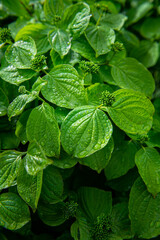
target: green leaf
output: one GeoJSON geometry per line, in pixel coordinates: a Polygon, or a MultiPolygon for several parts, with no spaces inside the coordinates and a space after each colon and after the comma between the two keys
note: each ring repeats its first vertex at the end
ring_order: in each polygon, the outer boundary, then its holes
{"type": "Polygon", "coordinates": [[[115,39],[115,35],[114,30],[109,27],[105,26],[99,26],[91,25],[86,29],[85,34],[87,39],[89,43],[95,51],[96,52],[96,56],[97,58],[100,54],[101,55],[108,53],[110,50],[111,52],[112,44],[114,43],[115,39]]]}
{"type": "Polygon", "coordinates": [[[108,108],[108,111],[109,115],[115,124],[121,129],[129,133],[136,134],[145,134],[149,131],[152,126],[152,122],[153,118],[154,108],[152,104],[148,98],[144,95],[138,92],[131,90],[123,89],[121,89],[114,92],[113,95],[115,97],[115,101],[112,106],[108,108]]]}
{"type": "Polygon", "coordinates": [[[39,92],[40,92],[42,87],[48,83],[45,81],[40,77],[38,77],[38,78],[34,83],[32,86],[32,93],[35,94],[39,94],[39,92]]]}
{"type": "Polygon", "coordinates": [[[71,47],[71,40],[70,36],[65,30],[59,29],[56,29],[52,30],[49,34],[49,40],[52,47],[56,52],[58,52],[61,57],[65,56],[69,51],[71,47]]]}
{"type": "Polygon", "coordinates": [[[96,83],[94,84],[93,84],[87,88],[88,102],[89,105],[93,105],[98,106],[102,104],[101,100],[102,92],[106,91],[113,92],[113,90],[109,85],[105,84],[96,83]]]}
{"type": "Polygon", "coordinates": [[[109,216],[112,210],[112,196],[111,192],[108,192],[97,188],[89,187],[81,187],[79,191],[79,196],[80,206],[87,217],[92,222],[94,222],[98,216],[100,216],[102,213],[109,216]]]}
{"type": "Polygon", "coordinates": [[[28,140],[27,138],[26,131],[26,126],[28,119],[29,116],[31,112],[31,109],[28,110],[21,114],[21,115],[16,124],[16,127],[15,134],[20,140],[22,144],[26,144],[28,140]]]}
{"type": "Polygon", "coordinates": [[[112,231],[118,236],[123,238],[121,239],[129,239],[131,238],[133,234],[131,232],[131,223],[128,215],[129,215],[128,207],[128,203],[126,202],[122,202],[113,206],[111,218],[112,224],[112,231]]]}
{"type": "Polygon", "coordinates": [[[44,224],[51,226],[58,226],[65,222],[66,220],[64,216],[64,212],[62,207],[63,205],[62,203],[52,204],[45,204],[43,203],[38,205],[38,213],[40,218],[44,224]]]}
{"type": "Polygon", "coordinates": [[[105,14],[101,19],[99,23],[100,25],[105,27],[109,27],[113,29],[118,31],[122,28],[124,24],[127,19],[127,17],[125,15],[121,14],[105,14]]]}
{"type": "Polygon", "coordinates": [[[23,111],[27,104],[31,102],[36,99],[36,97],[30,94],[23,94],[18,96],[10,103],[10,104],[8,108],[8,115],[9,119],[10,119],[15,116],[20,115],[23,111]]]}
{"type": "Polygon", "coordinates": [[[141,24],[140,32],[142,36],[148,39],[152,39],[151,40],[155,39],[159,40],[160,36],[160,16],[158,19],[158,17],[156,18],[148,18],[144,21],[142,25],[141,24]]]}
{"type": "Polygon", "coordinates": [[[44,169],[48,165],[53,163],[51,159],[49,159],[46,157],[42,148],[37,142],[31,142],[28,147],[27,154],[24,159],[26,171],[31,175],[35,175],[40,171],[44,169]]]}
{"type": "Polygon", "coordinates": [[[29,141],[33,141],[35,140],[43,149],[46,155],[50,157],[55,156],[59,156],[60,150],[60,133],[57,121],[55,117],[54,108],[49,105],[50,104],[44,103],[32,110],[27,123],[27,130],[26,128],[27,133],[27,137],[29,141]]]}
{"type": "Polygon", "coordinates": [[[55,110],[56,119],[57,119],[59,125],[61,125],[67,115],[70,111],[69,109],[58,107],[56,107],[55,110]]]}
{"type": "Polygon", "coordinates": [[[78,53],[85,58],[96,63],[101,63],[105,62],[105,60],[104,56],[100,56],[97,58],[96,59],[95,52],[86,39],[85,36],[82,35],[81,37],[76,40],[73,40],[72,43],[71,47],[73,51],[76,51],[74,52],[78,53]]]}
{"type": "Polygon", "coordinates": [[[135,58],[139,61],[146,67],[151,67],[155,65],[159,57],[159,46],[157,42],[154,42],[146,40],[142,40],[139,46],[132,49],[130,55],[131,57],[135,58]]]}
{"type": "Polygon", "coordinates": [[[8,98],[3,90],[3,89],[0,88],[0,117],[1,117],[7,114],[7,110],[9,103],[9,102],[8,98]]]}
{"type": "Polygon", "coordinates": [[[135,155],[137,151],[137,147],[136,146],[133,142],[127,141],[123,141],[120,145],[115,148],[113,152],[110,160],[105,169],[105,175],[108,180],[114,179],[124,175],[128,172],[128,170],[134,167],[135,165],[135,155]]]}
{"type": "Polygon", "coordinates": [[[54,204],[59,202],[63,200],[63,195],[62,197],[63,191],[63,179],[60,173],[56,168],[52,166],[48,166],[44,171],[43,180],[42,190],[41,197],[42,200],[47,203],[54,204]]]}
{"type": "Polygon", "coordinates": [[[24,166],[24,162],[22,160],[21,163],[19,171],[17,178],[17,186],[18,192],[22,199],[35,211],[37,207],[41,191],[42,185],[42,183],[43,171],[40,171],[34,176],[29,175],[26,170],[24,166]]]}
{"type": "Polygon", "coordinates": [[[2,0],[3,5],[7,7],[14,15],[19,16],[27,16],[28,14],[28,13],[24,5],[23,6],[23,1],[15,0],[14,1],[10,0],[2,0]]]}
{"type": "Polygon", "coordinates": [[[10,131],[5,132],[7,131],[2,132],[2,130],[0,135],[1,143],[1,149],[5,150],[8,149],[13,149],[18,148],[20,141],[15,134],[15,131],[14,130],[10,130],[10,131]]]}
{"type": "Polygon", "coordinates": [[[6,59],[10,64],[19,69],[27,69],[31,68],[31,61],[35,56],[37,52],[36,46],[34,40],[30,37],[26,37],[28,38],[25,38],[16,42],[12,45],[7,48],[6,55],[6,59]]]}
{"type": "Polygon", "coordinates": [[[91,15],[90,14],[90,10],[89,5],[86,5],[88,4],[81,2],[83,3],[78,3],[70,6],[66,9],[62,20],[62,24],[63,28],[70,32],[71,36],[72,34],[74,38],[78,38],[85,30],[87,27],[88,26],[91,15]]]}
{"type": "Polygon", "coordinates": [[[147,147],[145,148],[143,148],[138,151],[135,157],[135,162],[138,168],[139,173],[146,185],[149,192],[153,194],[153,196],[160,192],[160,157],[159,153],[156,149],[147,147]]]}
{"type": "Polygon", "coordinates": [[[6,60],[5,58],[2,62],[0,70],[0,77],[5,81],[15,85],[18,85],[23,82],[30,79],[35,75],[35,71],[34,71],[30,69],[18,69],[12,65],[9,64],[6,60]]]}
{"type": "Polygon", "coordinates": [[[59,65],[53,68],[48,74],[43,77],[44,80],[48,81],[47,85],[45,85],[42,89],[42,94],[44,98],[53,103],[61,107],[69,108],[73,108],[78,106],[81,105],[85,105],[86,103],[86,94],[85,89],[83,86],[83,81],[75,69],[75,68],[68,64],[62,64],[64,65],[59,65]]]}
{"type": "Polygon", "coordinates": [[[87,157],[83,158],[79,161],[80,163],[81,164],[87,166],[96,171],[99,173],[105,168],[109,161],[111,157],[112,151],[113,153],[114,146],[113,139],[111,138],[106,146],[102,149],[87,157]]]}
{"type": "Polygon", "coordinates": [[[20,162],[22,154],[23,153],[15,151],[9,150],[8,151],[4,151],[4,152],[0,154],[0,190],[4,189],[5,188],[10,187],[16,178],[20,167],[20,162]]]}
{"type": "Polygon", "coordinates": [[[20,228],[30,221],[30,214],[29,209],[25,203],[17,194],[13,193],[4,193],[0,195],[0,226],[1,226],[10,230],[15,230],[20,228]]]}
{"type": "Polygon", "coordinates": [[[67,116],[62,124],[61,129],[62,133],[61,138],[62,145],[64,149],[67,153],[76,157],[81,158],[86,157],[101,149],[106,146],[112,134],[112,125],[110,121],[104,112],[93,106],[81,106],[83,107],[78,107],[71,111],[67,116]]]}
{"type": "Polygon", "coordinates": [[[56,17],[57,15],[60,16],[62,14],[64,6],[63,4],[63,0],[46,0],[44,3],[44,10],[45,16],[48,21],[52,23],[55,15],[56,17]]]}
{"type": "Polygon", "coordinates": [[[16,36],[15,41],[17,41],[23,38],[24,37],[28,36],[32,37],[35,42],[37,49],[37,53],[39,54],[43,54],[50,50],[51,48],[48,38],[48,34],[49,32],[52,28],[50,26],[42,24],[42,23],[31,23],[25,26],[20,30],[16,36]]]}
{"type": "Polygon", "coordinates": [[[142,18],[153,8],[153,4],[147,1],[140,1],[140,5],[139,3],[138,6],[134,7],[131,7],[127,13],[128,18],[127,25],[130,25],[137,22],[142,18]]]}
{"type": "Polygon", "coordinates": [[[140,63],[135,59],[131,58],[125,58],[118,62],[117,63],[117,64],[112,67],[112,71],[111,71],[113,78],[119,87],[123,88],[132,89],[136,91],[139,91],[149,96],[152,94],[155,89],[155,83],[151,73],[140,63]]]}
{"type": "Polygon", "coordinates": [[[90,223],[89,225],[87,221],[84,217],[78,216],[76,221],[71,225],[71,235],[74,239],[75,240],[91,240],[90,231],[90,223]]]}
{"type": "Polygon", "coordinates": [[[153,197],[147,190],[145,185],[141,179],[142,178],[138,178],[135,182],[131,190],[129,202],[129,213],[131,221],[131,226],[133,233],[137,236],[141,238],[150,239],[159,235],[160,233],[160,194],[158,194],[154,199],[153,197]]]}

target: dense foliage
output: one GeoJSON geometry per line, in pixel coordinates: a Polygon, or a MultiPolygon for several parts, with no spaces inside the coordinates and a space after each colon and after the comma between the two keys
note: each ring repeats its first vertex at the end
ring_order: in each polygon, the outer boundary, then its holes
{"type": "Polygon", "coordinates": [[[61,0],[0,0],[0,160],[0,240],[72,240],[101,240],[150,239],[160,236],[160,103],[160,3],[156,0],[117,0],[103,1],[89,0],[83,1],[61,0]]]}

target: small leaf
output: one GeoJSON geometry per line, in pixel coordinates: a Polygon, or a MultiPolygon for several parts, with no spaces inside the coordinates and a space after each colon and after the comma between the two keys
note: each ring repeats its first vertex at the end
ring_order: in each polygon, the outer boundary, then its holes
{"type": "Polygon", "coordinates": [[[71,39],[69,35],[65,30],[59,29],[56,29],[52,30],[49,34],[49,40],[52,47],[56,52],[58,52],[61,57],[65,56],[69,51],[71,47],[71,39]]]}
{"type": "Polygon", "coordinates": [[[31,101],[35,100],[36,97],[30,94],[24,94],[17,96],[10,104],[8,108],[8,116],[10,120],[13,117],[21,114],[28,103],[33,102],[31,101]]]}
{"type": "Polygon", "coordinates": [[[150,17],[146,18],[142,25],[141,24],[140,32],[142,36],[148,39],[154,40],[153,39],[159,40],[160,36],[160,17],[154,18],[148,18],[150,17]]]}
{"type": "Polygon", "coordinates": [[[26,171],[31,175],[35,175],[40,171],[44,169],[44,168],[50,164],[52,164],[52,160],[51,160],[46,157],[42,148],[37,142],[31,142],[28,147],[27,154],[24,159],[26,171]]]}
{"type": "Polygon", "coordinates": [[[131,89],[137,91],[139,91],[149,96],[152,94],[155,88],[155,83],[151,73],[140,63],[135,59],[131,58],[125,58],[120,61],[116,63],[116,65],[112,67],[112,69],[111,74],[112,72],[112,77],[119,87],[124,88],[131,89]]]}
{"type": "Polygon", "coordinates": [[[129,214],[131,221],[131,228],[133,233],[140,238],[150,239],[155,237],[159,235],[160,233],[160,194],[158,194],[154,199],[153,197],[147,190],[145,185],[141,179],[140,176],[135,182],[132,188],[130,193],[129,206],[129,214]]]}
{"type": "Polygon", "coordinates": [[[24,162],[22,160],[21,163],[19,171],[17,178],[17,186],[18,192],[19,194],[22,198],[33,210],[34,211],[36,210],[41,192],[42,184],[43,171],[39,171],[36,176],[32,176],[28,174],[24,166],[24,162]]]}
{"type": "Polygon", "coordinates": [[[30,221],[30,214],[29,209],[25,203],[17,194],[13,193],[4,193],[0,195],[0,226],[1,226],[10,230],[14,230],[19,229],[24,226],[24,225],[30,221]]]}
{"type": "Polygon", "coordinates": [[[60,150],[60,133],[57,121],[55,117],[54,108],[49,105],[50,104],[44,103],[32,110],[27,123],[27,127],[26,132],[27,130],[27,136],[28,140],[32,142],[33,141],[35,140],[42,148],[47,156],[51,157],[54,156],[59,156],[60,150]]]}
{"type": "Polygon", "coordinates": [[[108,53],[110,50],[111,52],[112,44],[114,43],[115,39],[115,35],[114,30],[109,27],[97,26],[91,25],[86,29],[85,34],[87,39],[90,44],[95,51],[96,53],[96,57],[99,57],[97,56],[102,55],[108,53]]]}
{"type": "Polygon", "coordinates": [[[152,126],[152,122],[153,118],[154,108],[152,104],[149,99],[142,94],[138,92],[131,90],[123,89],[121,89],[114,92],[113,95],[115,97],[115,101],[112,106],[113,107],[109,107],[107,111],[108,111],[109,115],[116,125],[121,129],[129,133],[136,134],[145,134],[149,131],[152,126]]]}
{"type": "Polygon", "coordinates": [[[63,28],[69,31],[74,37],[74,38],[78,38],[84,31],[87,27],[88,26],[91,15],[90,14],[90,9],[88,4],[81,2],[83,3],[78,3],[70,6],[66,9],[62,20],[62,24],[63,28]]]}
{"type": "Polygon", "coordinates": [[[73,108],[78,106],[81,105],[85,105],[86,103],[86,94],[85,89],[83,86],[83,81],[75,69],[75,68],[68,64],[62,64],[64,65],[59,65],[53,68],[47,75],[42,78],[47,81],[48,81],[47,85],[45,85],[42,89],[42,94],[44,98],[53,103],[61,107],[69,108],[73,108]]]}
{"type": "Polygon", "coordinates": [[[37,52],[36,46],[34,41],[31,37],[27,37],[14,43],[13,45],[9,46],[6,52],[6,57],[7,61],[15,67],[19,69],[27,69],[31,68],[31,61],[35,56],[37,52]]]}
{"type": "Polygon", "coordinates": [[[41,197],[42,200],[47,203],[54,204],[59,202],[63,200],[62,193],[63,195],[63,179],[60,173],[56,168],[52,166],[48,166],[44,171],[43,181],[41,197]]]}
{"type": "Polygon", "coordinates": [[[102,213],[109,216],[112,210],[112,196],[111,192],[109,192],[99,189],[91,187],[81,187],[79,191],[79,197],[80,205],[83,211],[92,223],[93,222],[94,222],[98,216],[100,216],[102,213]]]}
{"type": "Polygon", "coordinates": [[[93,106],[81,106],[83,107],[78,107],[71,111],[67,116],[62,124],[61,128],[62,134],[61,139],[63,148],[67,153],[76,157],[81,158],[86,157],[101,149],[106,146],[112,134],[112,125],[110,121],[104,112],[93,106]]]}
{"type": "Polygon", "coordinates": [[[44,10],[45,16],[48,21],[52,23],[53,20],[55,16],[60,16],[63,12],[64,5],[63,4],[63,0],[46,0],[44,3],[44,10]]]}
{"type": "Polygon", "coordinates": [[[9,104],[9,102],[8,98],[3,90],[3,89],[0,88],[0,117],[6,115],[7,113],[7,108],[9,104]]]}
{"type": "Polygon", "coordinates": [[[19,170],[22,153],[20,152],[9,150],[8,151],[4,151],[4,152],[0,154],[0,190],[4,189],[5,188],[10,187],[16,178],[19,170]]]}
{"type": "Polygon", "coordinates": [[[139,173],[146,185],[149,192],[156,196],[156,194],[160,192],[160,157],[159,153],[156,149],[147,147],[145,148],[143,148],[138,151],[135,157],[135,162],[138,168],[139,173]]]}

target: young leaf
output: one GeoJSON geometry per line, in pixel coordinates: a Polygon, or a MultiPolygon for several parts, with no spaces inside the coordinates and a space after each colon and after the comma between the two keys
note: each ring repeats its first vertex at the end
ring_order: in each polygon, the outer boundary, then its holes
{"type": "Polygon", "coordinates": [[[0,154],[0,190],[4,189],[5,188],[10,187],[16,178],[20,167],[20,162],[22,154],[23,153],[15,151],[9,150],[8,151],[4,151],[4,152],[0,154]]]}
{"type": "Polygon", "coordinates": [[[87,166],[96,171],[99,173],[105,168],[109,161],[111,157],[112,151],[113,153],[114,145],[113,140],[111,137],[107,145],[102,149],[87,157],[80,159],[80,164],[87,166]]]}
{"type": "Polygon", "coordinates": [[[31,37],[27,37],[14,43],[13,45],[9,46],[6,52],[6,58],[9,63],[15,67],[19,69],[29,69],[31,66],[31,61],[35,56],[37,52],[36,46],[34,41],[31,37]]]}
{"type": "Polygon", "coordinates": [[[100,54],[101,55],[108,53],[110,51],[115,40],[115,35],[114,30],[109,27],[91,25],[86,29],[85,34],[87,39],[90,44],[95,51],[96,52],[96,56],[97,58],[100,54]]]}
{"type": "Polygon", "coordinates": [[[67,153],[76,157],[81,158],[86,157],[101,149],[106,146],[112,134],[112,125],[110,121],[104,112],[103,112],[96,107],[92,106],[81,106],[83,107],[78,107],[71,111],[67,116],[62,124],[61,128],[62,134],[61,139],[63,148],[67,153]]]}
{"type": "Polygon", "coordinates": [[[62,24],[63,28],[70,32],[71,36],[72,34],[74,38],[78,38],[85,30],[87,27],[88,26],[91,15],[90,14],[90,10],[89,5],[83,2],[82,3],[78,3],[70,6],[67,8],[65,12],[62,20],[62,24]]]}
{"type": "Polygon", "coordinates": [[[7,108],[9,104],[9,102],[8,98],[3,90],[3,89],[0,88],[0,117],[6,115],[7,113],[7,108]]]}
{"type": "Polygon", "coordinates": [[[26,171],[31,175],[35,175],[40,171],[44,169],[44,168],[50,164],[52,164],[52,160],[51,160],[46,157],[42,148],[37,142],[31,142],[28,147],[27,154],[24,159],[26,171]]]}
{"type": "Polygon", "coordinates": [[[33,109],[29,117],[27,124],[27,130],[26,128],[27,133],[27,137],[29,141],[33,141],[35,140],[43,149],[46,155],[50,157],[55,156],[59,156],[60,150],[60,133],[57,121],[55,117],[54,108],[49,105],[50,104],[44,103],[39,106],[33,109]]]}
{"type": "Polygon", "coordinates": [[[46,0],[44,3],[44,10],[45,16],[48,21],[52,23],[54,19],[55,16],[60,16],[62,14],[64,6],[63,1],[64,0],[46,0]]]}
{"type": "Polygon", "coordinates": [[[156,196],[156,194],[160,192],[160,156],[157,150],[153,148],[145,147],[147,148],[143,148],[138,151],[135,157],[135,162],[138,168],[139,173],[146,185],[149,192],[156,196]]]}
{"type": "Polygon", "coordinates": [[[54,204],[59,202],[63,200],[62,193],[63,195],[63,179],[60,173],[56,168],[52,166],[48,166],[44,171],[43,181],[41,197],[42,200],[47,203],[54,204]]]}
{"type": "Polygon", "coordinates": [[[36,44],[37,52],[37,54],[43,54],[50,50],[51,48],[48,38],[48,34],[51,29],[53,29],[49,26],[45,25],[41,23],[32,23],[28,24],[21,29],[16,36],[15,41],[17,41],[23,38],[24,37],[28,36],[32,37],[36,44]]]}
{"type": "Polygon", "coordinates": [[[22,160],[21,163],[17,178],[17,189],[19,194],[22,198],[33,210],[34,211],[36,210],[41,192],[42,184],[43,171],[40,171],[34,176],[29,175],[26,170],[24,166],[24,162],[22,160]]]}
{"type": "Polygon", "coordinates": [[[12,119],[10,118],[21,114],[28,103],[29,103],[36,99],[36,97],[31,94],[23,94],[18,96],[10,103],[10,104],[8,108],[8,115],[9,119],[12,119]]]}
{"type": "Polygon", "coordinates": [[[114,179],[126,174],[127,173],[129,169],[133,168],[135,165],[135,155],[137,151],[136,145],[133,142],[125,141],[120,144],[122,145],[117,146],[114,150],[112,154],[111,158],[108,164],[105,169],[105,175],[108,180],[114,179]]]}
{"type": "Polygon", "coordinates": [[[91,187],[81,187],[79,191],[79,197],[80,205],[83,211],[92,223],[99,216],[102,214],[102,213],[109,216],[112,210],[112,196],[111,192],[109,192],[99,189],[91,187]]]}
{"type": "Polygon", "coordinates": [[[73,108],[78,106],[81,105],[85,105],[86,103],[86,94],[85,90],[83,86],[83,81],[75,69],[75,68],[68,64],[62,64],[64,65],[59,65],[53,68],[48,74],[43,77],[44,80],[48,81],[47,85],[44,86],[41,91],[44,98],[53,103],[61,107],[69,108],[73,108]]]}
{"type": "Polygon", "coordinates": [[[154,110],[154,108],[152,104],[149,99],[142,94],[138,92],[132,90],[122,89],[121,89],[114,92],[113,95],[115,97],[115,101],[111,107],[108,107],[108,111],[109,115],[117,126],[124,131],[135,134],[146,134],[150,129],[152,125],[153,116],[154,110]]]}
{"type": "Polygon", "coordinates": [[[0,226],[4,227],[10,230],[14,230],[19,229],[24,226],[24,225],[30,221],[30,214],[28,206],[25,203],[17,194],[13,193],[9,192],[11,193],[4,193],[0,195],[0,226]]]}
{"type": "Polygon", "coordinates": [[[147,190],[145,185],[141,179],[140,176],[135,182],[132,188],[130,193],[129,206],[129,214],[131,221],[131,228],[133,233],[137,236],[141,238],[150,239],[159,235],[160,233],[160,194],[158,194],[154,199],[153,197],[147,190]]]}
{"type": "Polygon", "coordinates": [[[35,71],[28,69],[19,69],[13,66],[14,65],[9,65],[9,64],[6,60],[5,58],[2,62],[2,64],[0,70],[0,77],[5,81],[15,85],[18,85],[23,82],[30,79],[35,75],[35,71]]]}
{"type": "Polygon", "coordinates": [[[136,91],[139,91],[149,96],[152,94],[155,88],[155,83],[151,73],[140,63],[135,59],[131,58],[125,58],[118,62],[117,63],[117,64],[112,67],[112,71],[111,71],[113,78],[119,87],[123,88],[132,89],[136,91]]]}
{"type": "Polygon", "coordinates": [[[71,47],[71,39],[69,34],[65,30],[59,29],[56,29],[52,30],[49,34],[49,40],[52,47],[56,52],[58,52],[61,57],[65,56],[69,51],[71,47]]]}

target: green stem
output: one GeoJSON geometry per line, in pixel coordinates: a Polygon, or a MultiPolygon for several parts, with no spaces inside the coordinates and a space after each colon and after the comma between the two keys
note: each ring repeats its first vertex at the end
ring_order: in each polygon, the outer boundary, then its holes
{"type": "Polygon", "coordinates": [[[101,13],[99,18],[96,24],[96,26],[98,26],[103,14],[104,13],[101,13]]]}
{"type": "Polygon", "coordinates": [[[47,73],[46,70],[43,69],[42,71],[47,75],[49,74],[47,73]]]}
{"type": "Polygon", "coordinates": [[[45,100],[44,101],[41,97],[37,96],[36,96],[38,100],[42,101],[42,102],[46,103],[45,100]]]}

